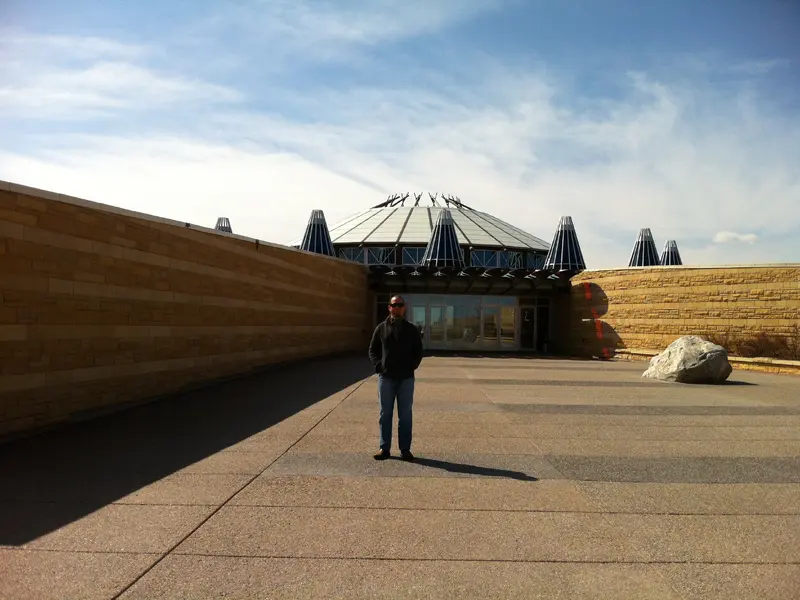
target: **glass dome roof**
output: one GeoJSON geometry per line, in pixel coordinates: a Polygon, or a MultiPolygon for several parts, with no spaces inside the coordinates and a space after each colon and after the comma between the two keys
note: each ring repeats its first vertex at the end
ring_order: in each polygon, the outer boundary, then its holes
{"type": "Polygon", "coordinates": [[[414,206],[404,205],[398,199],[394,205],[389,201],[381,205],[366,210],[330,227],[330,234],[333,243],[338,246],[363,244],[381,246],[410,245],[427,245],[440,212],[444,208],[449,208],[454,224],[459,244],[484,248],[503,248],[523,250],[548,251],[550,247],[549,243],[489,214],[469,208],[458,201],[449,200],[446,206],[441,206],[432,198],[429,206],[419,206],[419,196],[414,206]]]}

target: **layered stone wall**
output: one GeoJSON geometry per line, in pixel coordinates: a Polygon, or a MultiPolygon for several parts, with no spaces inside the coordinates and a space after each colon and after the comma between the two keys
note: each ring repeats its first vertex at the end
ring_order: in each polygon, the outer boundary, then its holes
{"type": "Polygon", "coordinates": [[[165,394],[212,379],[279,362],[366,348],[371,322],[372,303],[364,267],[338,260],[24,187],[0,181],[0,435],[52,423],[84,411],[165,394]]]}
{"type": "Polygon", "coordinates": [[[760,266],[695,268],[679,267],[634,268],[585,272],[573,279],[571,298],[571,324],[568,336],[573,353],[596,356],[611,356],[621,349],[642,349],[660,351],[680,336],[689,334],[740,337],[754,336],[760,333],[785,336],[796,335],[800,327],[800,265],[766,265],[760,266]]]}

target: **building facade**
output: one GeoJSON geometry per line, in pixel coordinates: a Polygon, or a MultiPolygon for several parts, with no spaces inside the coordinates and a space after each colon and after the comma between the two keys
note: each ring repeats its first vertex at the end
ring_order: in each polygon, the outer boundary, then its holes
{"type": "Polygon", "coordinates": [[[364,264],[370,271],[370,287],[375,293],[375,323],[384,318],[391,295],[401,294],[407,302],[407,318],[419,327],[426,349],[438,350],[493,352],[498,351],[549,352],[556,340],[552,339],[554,314],[569,298],[569,278],[586,268],[571,218],[563,217],[551,244],[487,213],[473,209],[452,196],[392,195],[385,201],[328,228],[322,211],[313,211],[303,239],[293,245],[304,250],[321,253],[364,264]]]}

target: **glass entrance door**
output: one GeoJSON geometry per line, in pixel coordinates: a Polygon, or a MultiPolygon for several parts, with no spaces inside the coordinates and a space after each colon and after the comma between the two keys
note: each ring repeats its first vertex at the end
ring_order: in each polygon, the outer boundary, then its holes
{"type": "Polygon", "coordinates": [[[424,335],[426,331],[426,324],[427,322],[426,317],[427,307],[424,305],[412,305],[411,310],[411,321],[414,325],[418,327],[420,331],[424,335]]]}
{"type": "MultiPolygon", "coordinates": [[[[408,308],[407,319],[420,329],[425,348],[433,350],[486,350],[517,349],[520,344],[520,336],[524,339],[523,345],[534,345],[538,337],[536,332],[528,329],[537,315],[535,308],[527,314],[528,319],[521,319],[522,314],[515,298],[461,295],[407,294],[406,301],[408,308]]],[[[386,297],[382,297],[378,308],[385,310],[386,297]]]]}
{"type": "Polygon", "coordinates": [[[520,330],[520,345],[523,350],[535,350],[536,346],[535,328],[536,308],[535,306],[530,307],[526,306],[521,308],[522,320],[520,330]]]}
{"type": "Polygon", "coordinates": [[[430,305],[430,317],[428,321],[428,346],[432,348],[442,348],[446,346],[447,338],[447,307],[443,305],[430,305]]]}
{"type": "Polygon", "coordinates": [[[498,307],[494,306],[484,306],[483,311],[483,336],[482,334],[484,348],[495,348],[499,346],[498,307]]]}

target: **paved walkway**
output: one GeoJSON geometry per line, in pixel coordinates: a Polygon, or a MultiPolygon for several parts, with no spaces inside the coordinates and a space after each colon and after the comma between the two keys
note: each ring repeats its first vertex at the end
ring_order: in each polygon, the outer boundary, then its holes
{"type": "Polygon", "coordinates": [[[427,358],[418,375],[415,414],[415,464],[372,461],[377,432],[375,385],[361,360],[326,361],[215,387],[0,448],[0,598],[63,599],[287,598],[439,598],[778,599],[796,598],[800,585],[800,378],[734,372],[733,384],[718,387],[684,386],[642,381],[643,363],[610,363],[500,358],[427,358]]]}

